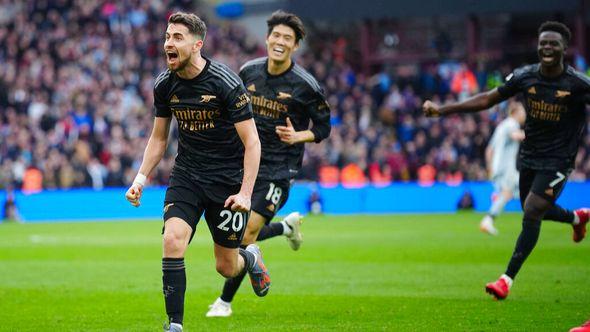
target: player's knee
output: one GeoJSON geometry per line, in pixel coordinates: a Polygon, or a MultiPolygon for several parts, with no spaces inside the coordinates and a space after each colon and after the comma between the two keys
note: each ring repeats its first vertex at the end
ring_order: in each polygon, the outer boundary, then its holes
{"type": "Polygon", "coordinates": [[[177,232],[164,232],[163,237],[163,244],[165,253],[173,254],[178,253],[183,251],[185,246],[185,241],[183,236],[177,232]]]}
{"type": "Polygon", "coordinates": [[[535,204],[534,202],[528,201],[527,201],[524,206],[524,219],[527,220],[534,220],[539,221],[543,219],[544,214],[545,214],[547,209],[545,207],[540,204],[535,204]]]}
{"type": "Polygon", "coordinates": [[[219,274],[226,278],[230,278],[235,276],[236,275],[235,266],[226,261],[217,261],[216,264],[216,269],[219,274]]]}

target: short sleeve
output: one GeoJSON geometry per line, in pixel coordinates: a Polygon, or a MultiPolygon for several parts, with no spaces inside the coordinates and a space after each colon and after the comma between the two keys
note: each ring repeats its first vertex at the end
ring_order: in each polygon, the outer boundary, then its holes
{"type": "Polygon", "coordinates": [[[172,115],[168,102],[166,98],[166,81],[165,72],[156,78],[156,82],[154,86],[153,92],[154,102],[154,111],[156,117],[171,117],[172,115]]]}
{"type": "Polygon", "coordinates": [[[230,122],[235,123],[247,120],[253,117],[251,105],[251,101],[249,95],[243,85],[244,84],[240,84],[236,86],[236,87],[229,91],[225,99],[225,104],[227,105],[228,119],[230,122]]]}
{"type": "Polygon", "coordinates": [[[518,75],[516,71],[508,75],[504,84],[498,87],[498,91],[502,98],[505,99],[509,98],[515,95],[521,91],[522,75],[518,75]]]}

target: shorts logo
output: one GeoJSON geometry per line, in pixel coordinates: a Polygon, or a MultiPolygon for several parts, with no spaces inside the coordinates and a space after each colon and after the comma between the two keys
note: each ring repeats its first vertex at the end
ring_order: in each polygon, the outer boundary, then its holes
{"type": "Polygon", "coordinates": [[[247,88],[248,91],[252,92],[256,92],[256,89],[255,84],[251,83],[253,84],[250,84],[247,88]]]}
{"type": "Polygon", "coordinates": [[[166,213],[169,209],[170,207],[174,205],[174,203],[170,203],[166,205],[165,205],[164,209],[164,213],[166,213]]]}
{"type": "Polygon", "coordinates": [[[179,100],[177,96],[175,95],[173,95],[170,100],[170,103],[179,103],[179,100]]]}
{"type": "Polygon", "coordinates": [[[569,91],[557,90],[555,96],[555,97],[560,98],[566,97],[570,95],[572,93],[569,91]]]}
{"type": "Polygon", "coordinates": [[[228,237],[228,240],[232,241],[236,241],[238,240],[236,235],[237,234],[233,233],[228,237]]]}
{"type": "Polygon", "coordinates": [[[207,103],[214,99],[216,99],[216,96],[214,95],[202,95],[201,98],[200,102],[203,103],[207,103]]]}
{"type": "Polygon", "coordinates": [[[266,207],[269,211],[274,212],[275,210],[275,206],[274,204],[270,204],[266,207]]]}
{"type": "Polygon", "coordinates": [[[292,98],[292,95],[288,93],[282,92],[278,92],[277,99],[283,100],[292,98]]]}
{"type": "Polygon", "coordinates": [[[536,88],[533,86],[527,90],[527,93],[532,94],[536,94],[536,88]]]}

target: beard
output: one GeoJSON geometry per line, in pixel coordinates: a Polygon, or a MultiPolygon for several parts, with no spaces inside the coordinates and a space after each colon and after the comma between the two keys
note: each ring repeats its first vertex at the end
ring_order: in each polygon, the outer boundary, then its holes
{"type": "Polygon", "coordinates": [[[192,57],[192,54],[191,54],[183,61],[179,62],[178,67],[175,69],[168,65],[168,69],[173,72],[175,73],[181,71],[186,68],[186,67],[189,63],[192,57]]]}

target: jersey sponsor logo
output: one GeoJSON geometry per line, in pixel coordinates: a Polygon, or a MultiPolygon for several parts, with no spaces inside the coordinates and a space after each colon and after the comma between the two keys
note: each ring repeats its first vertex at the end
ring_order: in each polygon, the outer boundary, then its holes
{"type": "Polygon", "coordinates": [[[282,92],[278,92],[277,98],[281,100],[283,100],[292,98],[292,95],[288,93],[282,92]]]}
{"type": "Polygon", "coordinates": [[[281,113],[288,113],[288,106],[276,100],[267,99],[263,96],[257,96],[253,95],[252,98],[253,111],[259,115],[276,119],[280,118],[281,113]]]}
{"type": "Polygon", "coordinates": [[[247,88],[248,91],[252,92],[256,92],[256,88],[254,83],[250,84],[247,88]]]}
{"type": "Polygon", "coordinates": [[[175,95],[173,95],[170,100],[170,103],[179,103],[179,98],[175,95]]]}
{"type": "Polygon", "coordinates": [[[536,88],[533,86],[527,90],[527,93],[532,94],[536,94],[536,88]]]}
{"type": "Polygon", "coordinates": [[[557,90],[555,96],[557,98],[563,98],[568,96],[572,93],[569,91],[557,90]]]}
{"type": "Polygon", "coordinates": [[[183,130],[194,132],[215,128],[215,120],[221,116],[221,112],[218,110],[195,109],[185,108],[179,108],[175,109],[173,108],[172,110],[178,122],[179,128],[183,130]]]}
{"type": "Polygon", "coordinates": [[[212,100],[216,99],[216,96],[214,95],[202,95],[201,98],[200,102],[203,103],[207,103],[211,101],[212,100]]]}
{"type": "Polygon", "coordinates": [[[238,239],[236,234],[234,233],[232,233],[227,239],[230,241],[237,241],[238,239]]]}
{"type": "Polygon", "coordinates": [[[527,98],[528,114],[533,118],[540,120],[550,121],[555,122],[560,121],[561,117],[563,113],[567,112],[567,106],[554,103],[548,103],[542,100],[538,101],[531,98],[527,98]]]}

